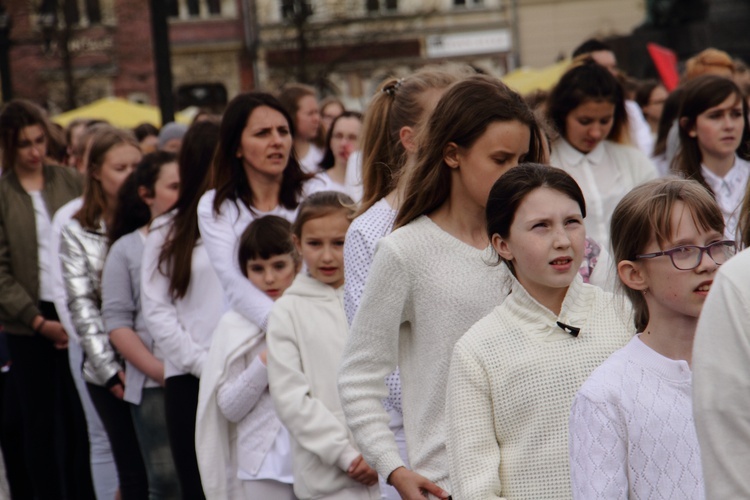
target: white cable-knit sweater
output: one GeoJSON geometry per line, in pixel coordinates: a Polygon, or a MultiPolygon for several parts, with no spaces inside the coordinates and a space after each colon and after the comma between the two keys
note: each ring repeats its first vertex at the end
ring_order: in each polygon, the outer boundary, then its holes
{"type": "Polygon", "coordinates": [[[601,365],[582,386],[573,403],[570,419],[570,455],[571,477],[574,498],[583,500],[596,499],[684,499],[703,500],[704,494],[699,448],[692,414],[691,371],[686,361],[666,358],[649,347],[635,336],[625,347],[615,353],[601,365]]]}
{"type": "Polygon", "coordinates": [[[629,307],[597,287],[585,284],[577,275],[567,292],[559,317],[534,300],[516,280],[511,293],[502,304],[471,328],[456,344],[451,364],[447,395],[448,445],[453,498],[457,500],[571,498],[568,458],[568,422],[571,404],[577,391],[593,370],[632,337],[632,317],[629,307]],[[582,329],[576,338],[558,326],[557,321],[582,329]]]}
{"type": "Polygon", "coordinates": [[[383,379],[398,365],[401,371],[404,423],[409,458],[412,468],[447,491],[451,491],[448,470],[444,416],[445,390],[451,353],[456,340],[474,323],[493,309],[507,295],[509,274],[505,266],[491,266],[493,251],[473,248],[444,231],[427,217],[422,216],[380,240],[359,309],[354,320],[339,375],[339,389],[343,408],[349,425],[366,460],[384,477],[403,464],[393,435],[388,426],[389,417],[380,402],[389,393],[383,379]]]}

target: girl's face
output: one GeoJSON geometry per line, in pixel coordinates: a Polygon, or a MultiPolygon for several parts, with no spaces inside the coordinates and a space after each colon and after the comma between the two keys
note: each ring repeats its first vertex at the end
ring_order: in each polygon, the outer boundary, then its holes
{"type": "Polygon", "coordinates": [[[565,133],[565,138],[569,144],[582,153],[588,154],[602,141],[608,137],[613,127],[615,114],[615,104],[604,100],[587,100],[568,113],[565,119],[566,128],[565,133]]]}
{"type": "Polygon", "coordinates": [[[317,99],[311,95],[307,95],[298,100],[298,109],[296,115],[296,131],[299,138],[309,141],[314,139],[317,135],[320,121],[320,116],[317,99]]]}
{"type": "Polygon", "coordinates": [[[361,126],[361,121],[355,117],[346,117],[337,119],[331,136],[330,147],[334,156],[336,165],[345,165],[351,153],[357,149],[361,126]]]}
{"type": "Polygon", "coordinates": [[[15,168],[21,169],[26,172],[41,170],[47,153],[47,137],[41,125],[36,124],[24,127],[18,132],[18,138],[15,163],[15,168]]]}
{"type": "Polygon", "coordinates": [[[332,102],[324,107],[321,111],[320,116],[320,122],[323,127],[324,131],[328,131],[334,119],[341,115],[345,110],[340,104],[336,102],[332,102]]]}
{"type": "Polygon", "coordinates": [[[578,272],[585,250],[585,231],[582,214],[578,203],[562,192],[546,187],[542,187],[529,192],[518,206],[506,240],[497,234],[493,235],[492,242],[494,248],[503,259],[512,262],[517,278],[532,297],[555,312],[561,303],[568,287],[578,272]]]}
{"type": "Polygon", "coordinates": [[[174,162],[163,164],[160,169],[159,174],[153,188],[153,195],[147,194],[142,195],[142,197],[151,210],[151,218],[153,219],[171,209],[176,202],[179,195],[180,182],[178,164],[174,162]]]}
{"type": "Polygon", "coordinates": [[[344,267],[343,252],[345,235],[350,223],[343,209],[324,216],[308,220],[302,227],[300,238],[294,237],[295,244],[306,266],[311,277],[321,282],[336,288],[344,284],[344,267]]]}
{"type": "Polygon", "coordinates": [[[530,134],[529,127],[518,121],[492,122],[480,137],[468,148],[463,148],[451,142],[446,149],[448,152],[444,159],[447,165],[455,171],[452,180],[451,190],[460,190],[461,196],[465,197],[467,202],[482,208],[486,207],[487,200],[491,189],[497,179],[511,168],[518,165],[529,152],[530,134]]]}
{"type": "Polygon", "coordinates": [[[118,192],[122,184],[125,180],[134,170],[142,158],[142,153],[138,148],[130,144],[125,143],[121,143],[110,148],[105,155],[100,169],[94,173],[94,178],[101,182],[103,192],[109,200],[115,200],[118,192]]]}
{"type": "Polygon", "coordinates": [[[243,165],[248,176],[260,175],[266,177],[272,177],[280,180],[287,165],[292,146],[292,138],[289,125],[283,114],[276,110],[267,106],[259,106],[252,111],[243,130],[239,147],[236,156],[242,159],[243,165]]]}
{"type": "Polygon", "coordinates": [[[742,101],[739,96],[732,94],[725,99],[721,104],[707,109],[696,118],[695,125],[687,134],[697,140],[702,158],[726,158],[734,155],[742,140],[744,128],[744,122],[742,101]]]}
{"type": "Polygon", "coordinates": [[[643,108],[644,117],[651,123],[658,123],[663,111],[664,104],[669,94],[665,87],[661,85],[657,85],[651,92],[648,103],[643,108]]]}
{"type": "MultiPolygon", "coordinates": [[[[689,317],[697,319],[717,271],[718,266],[705,251],[699,266],[691,270],[680,270],[674,267],[670,257],[666,255],[635,261],[641,278],[650,317],[671,318],[689,317]]],[[[696,225],[693,215],[683,202],[677,200],[670,215],[673,234],[670,240],[661,245],[653,238],[642,253],[647,254],[671,249],[685,245],[705,246],[724,239],[721,232],[714,230],[705,231],[696,225]]]]}
{"type": "Polygon", "coordinates": [[[298,271],[298,266],[291,254],[273,255],[267,259],[258,258],[248,260],[246,264],[246,274],[251,283],[275,301],[279,298],[292,283],[298,271]]]}

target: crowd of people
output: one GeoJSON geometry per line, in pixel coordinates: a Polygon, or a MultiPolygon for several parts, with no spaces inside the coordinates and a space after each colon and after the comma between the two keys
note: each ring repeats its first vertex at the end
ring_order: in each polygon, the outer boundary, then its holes
{"type": "Polygon", "coordinates": [[[429,66],[382,82],[363,114],[302,84],[288,84],[277,93],[247,92],[232,99],[220,117],[204,112],[188,127],[177,123],[124,130],[100,120],[78,120],[61,133],[38,106],[20,98],[0,109],[0,281],[2,458],[10,496],[19,499],[268,499],[272,500],[630,498],[730,499],[750,497],[750,430],[749,253],[734,254],[750,245],[750,140],[747,67],[711,48],[689,59],[681,85],[671,92],[658,82],[624,78],[610,47],[591,39],[579,47],[569,68],[552,90],[523,97],[496,78],[462,65],[429,66]]]}

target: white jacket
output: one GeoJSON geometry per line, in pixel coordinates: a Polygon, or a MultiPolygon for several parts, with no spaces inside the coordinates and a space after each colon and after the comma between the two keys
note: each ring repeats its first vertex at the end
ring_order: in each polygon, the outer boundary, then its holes
{"type": "Polygon", "coordinates": [[[242,464],[245,470],[257,472],[280,431],[282,425],[276,414],[267,385],[248,386],[243,395],[254,402],[249,412],[238,422],[231,422],[223,415],[217,402],[217,394],[227,375],[227,370],[235,361],[244,357],[255,358],[266,348],[264,333],[255,325],[234,310],[229,310],[221,319],[214,334],[210,350],[201,377],[196,422],[196,450],[203,488],[207,498],[217,499],[232,498],[242,498],[242,491],[237,473],[238,464],[242,464]]]}
{"type": "MultiPolygon", "coordinates": [[[[304,274],[299,274],[292,285],[275,304],[270,315],[267,335],[269,381],[271,394],[280,418],[292,436],[293,462],[295,479],[294,492],[301,500],[318,498],[349,488],[368,489],[347,476],[347,469],[360,454],[346,425],[337,390],[337,371],[347,338],[348,328],[343,305],[343,287],[335,289],[304,274]]],[[[372,499],[380,498],[377,486],[370,489],[372,499]]]]}

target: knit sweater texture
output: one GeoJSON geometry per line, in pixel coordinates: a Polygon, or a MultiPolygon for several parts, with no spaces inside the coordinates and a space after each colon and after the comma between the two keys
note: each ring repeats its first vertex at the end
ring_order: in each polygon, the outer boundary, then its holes
{"type": "Polygon", "coordinates": [[[422,216],[380,240],[359,309],[354,320],[339,375],[339,389],[347,421],[367,461],[384,477],[403,464],[393,434],[388,428],[389,417],[380,402],[389,393],[383,379],[398,365],[401,373],[404,425],[410,464],[414,470],[450,492],[447,454],[445,448],[446,433],[444,416],[445,394],[450,358],[454,344],[469,327],[493,309],[507,294],[509,284],[507,266],[493,266],[492,249],[479,250],[459,240],[443,230],[426,216],[422,216]]]}
{"type": "Polygon", "coordinates": [[[696,332],[693,354],[693,381],[694,413],[701,454],[707,498],[714,500],[750,499],[750,334],[748,328],[750,321],[750,250],[745,250],[721,266],[703,307],[696,332]]]}
{"type": "Polygon", "coordinates": [[[576,392],[593,370],[632,337],[632,314],[629,307],[597,287],[583,283],[577,275],[567,292],[559,316],[541,305],[516,281],[508,298],[487,316],[473,326],[456,344],[451,365],[447,393],[448,447],[454,500],[507,499],[571,499],[570,472],[568,461],[568,423],[571,405],[576,392]],[[558,325],[558,321],[581,329],[576,338],[558,325]]]}
{"type": "Polygon", "coordinates": [[[691,371],[686,361],[667,358],[648,347],[637,335],[622,349],[615,353],[593,372],[577,394],[572,407],[570,421],[570,462],[574,499],[686,499],[701,500],[705,498],[702,477],[700,455],[692,414],[691,371]]]}

